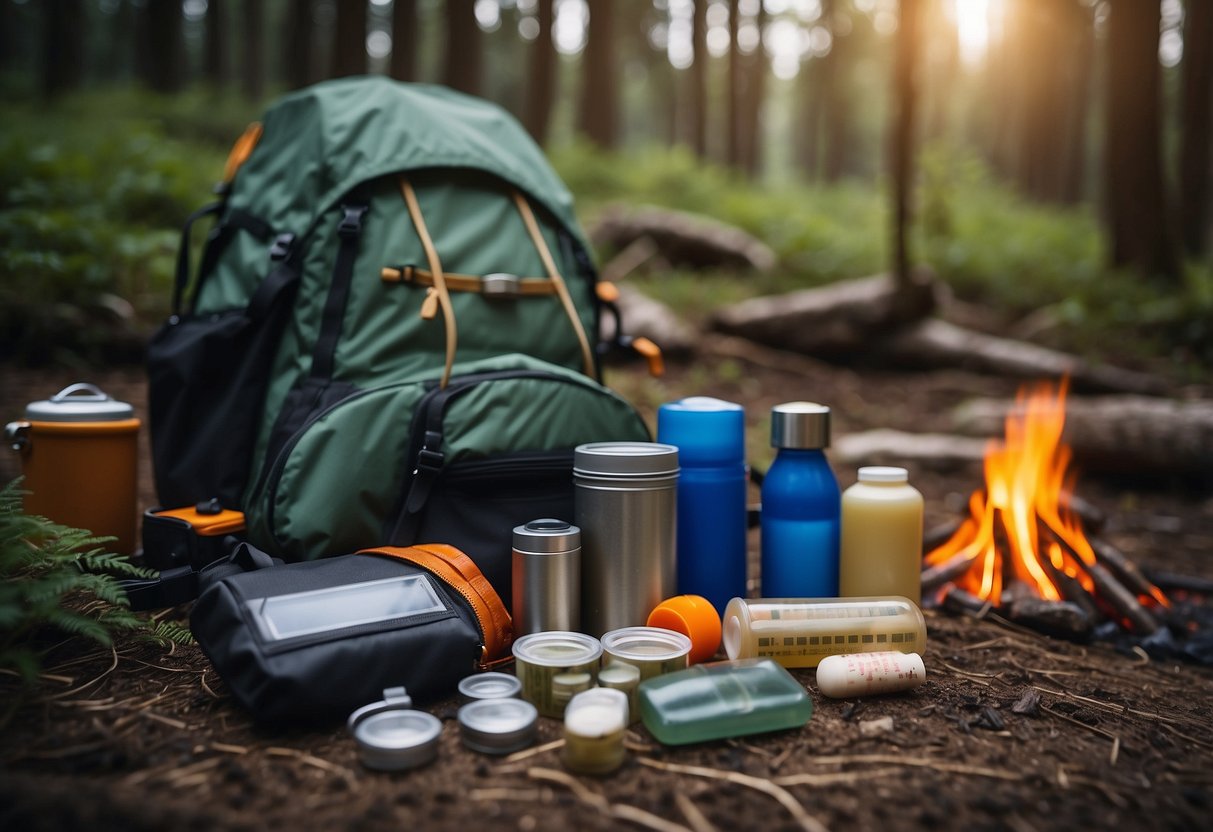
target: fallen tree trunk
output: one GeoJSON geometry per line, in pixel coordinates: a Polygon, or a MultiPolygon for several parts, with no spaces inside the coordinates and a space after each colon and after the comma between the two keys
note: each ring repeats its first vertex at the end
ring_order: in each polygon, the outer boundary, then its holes
{"type": "Polygon", "coordinates": [[[963,368],[1023,378],[1057,378],[1068,376],[1074,389],[1102,392],[1161,394],[1167,391],[1166,382],[1153,376],[1108,366],[1094,365],[1078,357],[1024,342],[1001,338],[962,328],[938,319],[928,319],[897,332],[873,345],[873,352],[893,364],[918,368],[929,367],[963,368]]]}
{"type": "Polygon", "coordinates": [[[764,272],[774,269],[778,258],[771,248],[743,230],[700,215],[660,208],[613,205],[604,209],[589,228],[588,235],[595,246],[604,246],[622,250],[637,240],[646,237],[653,241],[659,253],[671,264],[702,268],[720,268],[751,269],[764,272]]]}
{"type": "MultiPolygon", "coordinates": [[[[1191,474],[1206,476],[1213,467],[1213,401],[1184,401],[1134,396],[1103,397],[1086,399],[1070,395],[1065,404],[1066,418],[1063,439],[1073,449],[1075,461],[1083,471],[1108,473],[1191,474]]],[[[983,399],[965,403],[954,412],[952,421],[957,431],[967,435],[1001,435],[1008,411],[1015,406],[1013,402],[983,399]]]]}
{"type": "Polygon", "coordinates": [[[887,428],[840,436],[832,444],[829,455],[836,465],[853,466],[914,463],[928,468],[948,470],[972,465],[982,461],[987,443],[985,440],[942,434],[917,434],[888,429],[887,428]]]}
{"type": "Polygon", "coordinates": [[[911,284],[902,287],[891,276],[882,274],[779,295],[754,298],[717,311],[711,322],[712,329],[784,349],[821,356],[844,356],[868,349],[872,342],[896,327],[921,319],[933,311],[938,303],[938,286],[927,270],[920,270],[911,284]]]}

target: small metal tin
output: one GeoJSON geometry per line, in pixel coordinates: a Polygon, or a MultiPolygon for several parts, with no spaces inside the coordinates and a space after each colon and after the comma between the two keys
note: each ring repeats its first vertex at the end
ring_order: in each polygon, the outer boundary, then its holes
{"type": "Polygon", "coordinates": [[[623,628],[606,633],[602,638],[604,665],[610,665],[617,662],[632,665],[638,669],[641,681],[659,675],[684,669],[688,666],[688,657],[692,644],[686,635],[670,630],[648,626],[623,628]]]}
{"type": "Polygon", "coordinates": [[[546,518],[532,521],[514,528],[512,558],[512,613],[516,637],[546,631],[576,631],[580,626],[581,580],[580,576],[581,534],[578,527],[561,520],[546,518]]]}
{"type": "Polygon", "coordinates": [[[485,700],[517,698],[521,695],[522,686],[517,677],[505,673],[495,672],[485,672],[466,677],[458,684],[458,692],[461,703],[466,703],[478,700],[485,700]]]}
{"type": "Polygon", "coordinates": [[[350,715],[347,725],[358,747],[360,760],[368,768],[387,771],[407,770],[428,764],[436,758],[443,725],[438,718],[426,712],[413,709],[411,699],[403,687],[384,690],[384,699],[359,708],[350,715]]]}
{"type": "Polygon", "coordinates": [[[537,737],[538,725],[538,712],[534,705],[519,699],[485,699],[468,702],[458,710],[458,719],[462,742],[467,747],[483,754],[502,755],[511,753],[532,745],[537,737]]]}
{"type": "Polygon", "coordinates": [[[587,673],[594,677],[603,648],[597,639],[581,633],[566,631],[555,631],[527,635],[516,640],[513,645],[516,673],[522,684],[522,697],[535,705],[542,715],[557,718],[562,717],[564,703],[554,701],[553,677],[566,673],[587,673]]]}

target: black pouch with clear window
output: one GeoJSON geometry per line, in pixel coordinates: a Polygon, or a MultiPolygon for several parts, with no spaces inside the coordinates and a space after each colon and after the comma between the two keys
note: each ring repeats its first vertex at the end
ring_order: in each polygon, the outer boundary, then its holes
{"type": "Polygon", "coordinates": [[[385,688],[403,685],[417,702],[453,694],[460,679],[509,655],[510,619],[499,599],[467,557],[453,547],[438,545],[380,549],[286,566],[244,543],[230,557],[200,573],[200,595],[191,614],[192,633],[237,702],[261,722],[279,725],[316,723],[346,717],[355,708],[379,697],[385,688]]]}

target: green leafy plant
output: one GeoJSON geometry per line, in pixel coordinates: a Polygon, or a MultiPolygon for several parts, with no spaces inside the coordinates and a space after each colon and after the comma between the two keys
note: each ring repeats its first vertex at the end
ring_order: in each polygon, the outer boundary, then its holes
{"type": "Polygon", "coordinates": [[[0,668],[14,669],[27,684],[37,679],[46,647],[48,631],[86,638],[108,647],[117,633],[130,632],[162,643],[191,641],[188,631],[172,622],[153,622],[132,612],[119,582],[121,578],[151,577],[152,573],[131,563],[128,557],[107,552],[103,546],[113,538],[95,537],[86,531],[61,525],[42,517],[23,514],[20,480],[15,480],[0,490],[0,668]]]}

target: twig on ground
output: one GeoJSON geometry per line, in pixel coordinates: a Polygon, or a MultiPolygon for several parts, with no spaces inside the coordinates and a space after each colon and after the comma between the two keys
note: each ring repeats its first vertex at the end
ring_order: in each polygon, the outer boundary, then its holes
{"type": "Polygon", "coordinates": [[[341,777],[352,789],[356,782],[356,777],[353,771],[337,764],[332,763],[305,752],[294,749],[282,747],[271,747],[264,750],[268,756],[291,757],[296,759],[305,764],[341,777]]]}
{"type": "MultiPolygon", "coordinates": [[[[1013,781],[1023,780],[1022,775],[1007,770],[986,768],[920,757],[904,757],[896,755],[875,754],[865,755],[840,755],[815,757],[810,759],[811,763],[820,765],[833,764],[844,765],[850,763],[877,763],[889,765],[930,768],[941,772],[971,775],[1013,781]]],[[[797,775],[791,775],[777,780],[781,783],[797,775]]]]}
{"type": "Polygon", "coordinates": [[[715,827],[689,797],[683,791],[675,792],[675,801],[694,832],[716,832],[715,827]]]}
{"type": "Polygon", "coordinates": [[[731,771],[724,771],[710,768],[666,763],[649,758],[639,757],[636,761],[643,765],[661,770],[726,781],[751,788],[771,796],[787,809],[800,826],[808,832],[827,832],[827,828],[819,821],[810,815],[793,795],[776,782],[766,779],[731,771]]]}
{"type": "Polygon", "coordinates": [[[590,789],[580,781],[565,772],[553,769],[537,767],[531,767],[526,772],[528,777],[534,780],[555,783],[565,786],[582,802],[599,810],[604,813],[610,813],[611,804],[603,795],[590,789]]]}
{"type": "Polygon", "coordinates": [[[520,789],[504,787],[473,789],[470,793],[471,799],[479,801],[504,801],[539,802],[544,798],[544,789],[520,789]]]}
{"type": "Polygon", "coordinates": [[[1047,705],[1041,704],[1040,709],[1045,712],[1051,715],[1062,719],[1098,735],[1105,737],[1113,742],[1110,757],[1114,766],[1118,757],[1121,743],[1117,735],[1096,726],[1089,725],[1079,720],[1048,707],[1047,705]]]}
{"type": "Polygon", "coordinates": [[[50,700],[57,700],[66,698],[70,696],[76,695],[85,690],[94,686],[111,673],[117,668],[119,662],[119,658],[117,650],[111,646],[112,662],[108,668],[99,675],[91,680],[79,686],[49,697],[50,700]]]}

